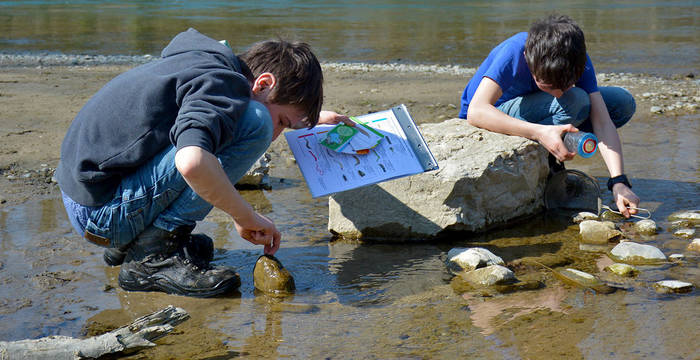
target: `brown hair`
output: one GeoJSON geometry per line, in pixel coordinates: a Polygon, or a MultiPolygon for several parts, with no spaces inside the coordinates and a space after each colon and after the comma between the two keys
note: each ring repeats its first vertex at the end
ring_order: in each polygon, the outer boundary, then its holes
{"type": "Polygon", "coordinates": [[[277,84],[268,97],[271,102],[285,105],[289,104],[298,106],[307,113],[306,123],[310,128],[317,124],[323,101],[323,77],[321,67],[316,57],[308,44],[300,42],[289,42],[281,39],[258,42],[240,56],[243,61],[251,70],[255,79],[264,72],[269,72],[275,76],[277,84]]]}
{"type": "Polygon", "coordinates": [[[529,30],[525,46],[525,57],[531,72],[537,80],[551,85],[555,88],[563,90],[576,83],[583,73],[586,62],[586,51],[585,40],[583,32],[571,18],[565,15],[552,14],[543,19],[533,23],[529,30]]]}

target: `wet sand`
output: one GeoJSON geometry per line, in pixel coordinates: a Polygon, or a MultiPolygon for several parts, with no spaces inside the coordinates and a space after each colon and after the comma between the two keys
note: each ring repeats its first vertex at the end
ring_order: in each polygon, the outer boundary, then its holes
{"type": "MultiPolygon", "coordinates": [[[[6,324],[0,334],[0,341],[55,335],[84,336],[126,324],[136,317],[170,304],[185,308],[193,317],[155,347],[133,358],[325,357],[330,358],[452,358],[462,355],[479,358],[699,358],[693,337],[700,317],[698,290],[682,296],[656,295],[648,283],[671,277],[700,285],[697,257],[680,267],[646,269],[631,290],[602,295],[564,286],[545,271],[528,269],[528,274],[545,283],[544,289],[500,295],[455,292],[442,265],[444,254],[453,246],[486,246],[510,262],[525,257],[555,256],[568,266],[595,273],[602,255],[578,252],[575,229],[543,216],[532,219],[530,224],[435,244],[396,245],[332,242],[326,229],[327,209],[325,198],[311,199],[295,166],[288,163],[290,154],[282,137],[271,146],[273,187],[268,191],[244,191],[244,195],[260,211],[274,219],[285,237],[278,257],[296,277],[297,295],[280,300],[252,294],[252,267],[261,251],[240,240],[226,216],[216,210],[197,228],[215,238],[215,261],[237,267],[242,279],[240,293],[217,299],[196,299],[153,293],[127,293],[117,288],[117,269],[102,264],[101,249],[84,241],[71,231],[50,175],[58,162],[60,143],[70,121],[87,99],[111,78],[130,66],[102,66],[88,67],[5,67],[0,75],[0,207],[0,318],[6,324]]],[[[638,100],[637,114],[621,133],[625,148],[626,168],[644,207],[652,209],[656,221],[667,229],[666,217],[674,210],[700,208],[698,170],[700,126],[698,80],[681,75],[664,79],[634,74],[601,75],[600,84],[626,86],[638,100]],[[649,112],[652,106],[662,107],[663,114],[649,112]]],[[[456,116],[462,90],[471,75],[470,69],[342,66],[326,66],[325,108],[353,115],[382,110],[404,102],[418,124],[440,121],[456,116]]],[[[687,241],[664,231],[649,241],[667,253],[682,252],[687,241]]],[[[572,166],[599,178],[607,176],[600,158],[573,161],[572,166]]]]}

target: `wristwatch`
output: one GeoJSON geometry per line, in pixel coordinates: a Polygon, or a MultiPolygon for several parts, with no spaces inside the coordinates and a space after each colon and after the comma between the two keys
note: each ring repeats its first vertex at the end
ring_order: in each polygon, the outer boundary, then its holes
{"type": "Polygon", "coordinates": [[[623,174],[621,175],[609,178],[608,183],[607,181],[607,186],[610,191],[612,191],[614,185],[618,183],[622,183],[626,185],[627,187],[631,189],[632,187],[627,178],[626,175],[623,174]]]}

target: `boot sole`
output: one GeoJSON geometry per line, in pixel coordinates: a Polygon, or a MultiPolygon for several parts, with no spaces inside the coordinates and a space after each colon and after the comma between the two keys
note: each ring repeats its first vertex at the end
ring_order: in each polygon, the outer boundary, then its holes
{"type": "Polygon", "coordinates": [[[121,288],[128,291],[159,291],[171,294],[195,297],[213,297],[224,294],[230,291],[237,289],[241,284],[239,275],[220,282],[213,287],[205,289],[191,289],[178,286],[172,283],[169,279],[158,276],[150,276],[145,278],[141,281],[137,281],[133,279],[128,279],[120,273],[118,279],[121,288]]]}

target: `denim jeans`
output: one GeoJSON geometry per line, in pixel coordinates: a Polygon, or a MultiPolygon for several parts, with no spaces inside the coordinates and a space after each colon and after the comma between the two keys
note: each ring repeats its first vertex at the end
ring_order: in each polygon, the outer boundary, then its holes
{"type": "MultiPolygon", "coordinates": [[[[178,228],[187,227],[193,228],[196,222],[202,220],[211,210],[213,206],[196,194],[188,185],[175,166],[175,147],[169,146],[121,181],[111,201],[100,207],[86,207],[79,205],[64,195],[64,202],[70,221],[81,236],[86,232],[108,240],[109,247],[120,247],[129,243],[148,226],[152,225],[171,232],[178,228]]],[[[265,151],[271,142],[273,127],[269,112],[261,103],[251,101],[246,111],[236,124],[236,134],[234,139],[215,154],[231,182],[235,184],[265,151]]]]}
{"type": "MultiPolygon", "coordinates": [[[[550,125],[572,124],[581,131],[592,132],[592,125],[589,119],[590,109],[590,97],[584,90],[574,87],[565,92],[560,98],[556,98],[549,94],[541,91],[511,99],[499,105],[498,109],[511,116],[529,122],[550,125]]],[[[618,87],[600,87],[599,90],[612,120],[618,129],[630,120],[636,109],[636,104],[632,95],[625,89],[618,87]]]]}

